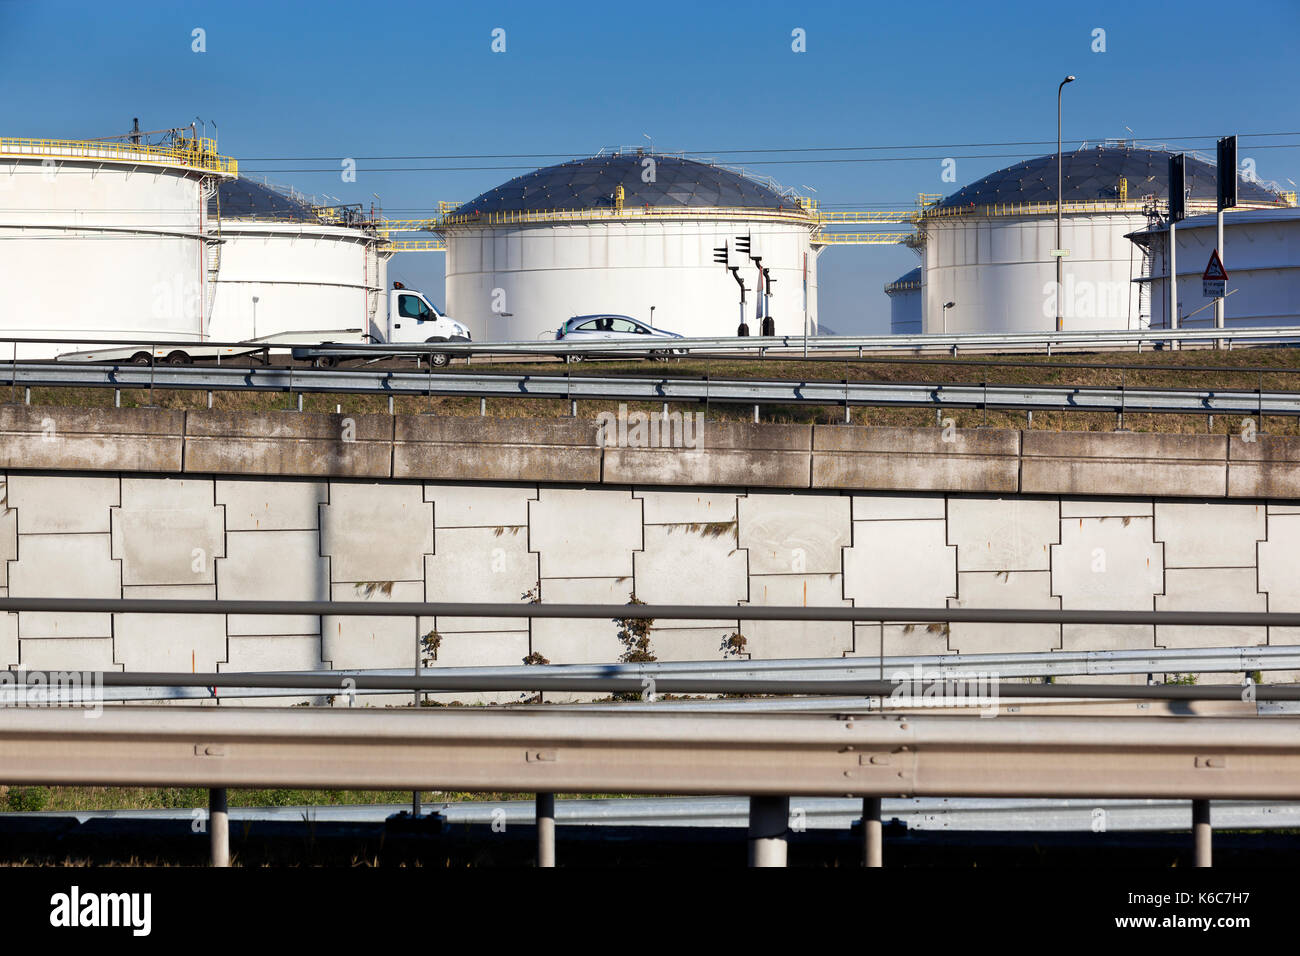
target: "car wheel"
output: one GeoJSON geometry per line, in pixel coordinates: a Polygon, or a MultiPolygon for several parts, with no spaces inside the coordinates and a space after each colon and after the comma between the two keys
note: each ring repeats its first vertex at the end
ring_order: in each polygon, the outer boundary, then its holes
{"type": "Polygon", "coordinates": [[[150,353],[142,351],[134,354],[129,360],[130,364],[146,366],[150,365],[152,360],[150,353]]]}
{"type": "Polygon", "coordinates": [[[582,355],[574,353],[566,353],[564,356],[564,361],[568,364],[573,364],[580,363],[583,359],[582,355]]]}
{"type": "Polygon", "coordinates": [[[192,363],[191,357],[185,352],[180,350],[176,350],[168,354],[166,358],[166,363],[170,365],[188,365],[192,363]]]}
{"type": "Polygon", "coordinates": [[[431,367],[436,368],[442,368],[448,366],[450,362],[450,356],[446,353],[438,352],[428,353],[427,359],[431,367]]]}
{"type": "Polygon", "coordinates": [[[315,359],[314,364],[316,368],[329,369],[337,367],[339,360],[338,356],[320,356],[315,359]]]}

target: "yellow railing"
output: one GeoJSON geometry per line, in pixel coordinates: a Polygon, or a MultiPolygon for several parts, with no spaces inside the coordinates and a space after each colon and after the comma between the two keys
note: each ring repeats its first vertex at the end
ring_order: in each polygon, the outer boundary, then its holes
{"type": "MultiPolygon", "coordinates": [[[[925,219],[967,216],[1009,216],[1054,215],[1057,208],[1055,201],[1038,202],[936,207],[928,207],[921,217],[925,219]]],[[[1159,208],[1167,208],[1167,200],[1162,198],[1152,199],[1064,201],[1060,206],[1063,213],[1115,212],[1132,213],[1143,213],[1154,203],[1159,208]]],[[[1214,199],[1197,199],[1187,201],[1188,212],[1197,211],[1214,212],[1217,206],[1214,199]]],[[[1275,203],[1253,202],[1241,202],[1238,208],[1277,208],[1289,204],[1284,194],[1275,203]]]]}
{"type": "Polygon", "coordinates": [[[396,232],[432,231],[439,223],[439,219],[383,219],[377,227],[381,235],[385,235],[396,232]]]}
{"type": "Polygon", "coordinates": [[[859,223],[908,224],[915,222],[920,217],[916,211],[905,210],[893,211],[861,210],[857,211],[830,211],[818,213],[818,219],[824,223],[859,223]]]}
{"type": "Polygon", "coordinates": [[[382,248],[396,252],[446,252],[446,240],[438,239],[404,239],[402,240],[388,240],[382,248]]]}
{"type": "Polygon", "coordinates": [[[913,232],[883,232],[881,233],[820,233],[814,236],[811,241],[815,245],[891,245],[905,242],[913,236],[913,232]]]}
{"type": "Polygon", "coordinates": [[[133,162],[154,165],[181,166],[234,176],[238,174],[238,162],[233,158],[219,155],[216,150],[216,140],[209,138],[182,140],[172,146],[160,146],[113,142],[62,140],[0,137],[0,156],[45,159],[101,159],[116,162],[133,162]]]}
{"type": "Polygon", "coordinates": [[[471,212],[450,214],[438,218],[436,228],[441,229],[445,227],[591,221],[595,220],[644,218],[679,219],[707,218],[796,220],[812,224],[816,217],[797,205],[787,208],[741,207],[684,207],[629,206],[620,211],[610,208],[509,211],[475,214],[471,212]]]}

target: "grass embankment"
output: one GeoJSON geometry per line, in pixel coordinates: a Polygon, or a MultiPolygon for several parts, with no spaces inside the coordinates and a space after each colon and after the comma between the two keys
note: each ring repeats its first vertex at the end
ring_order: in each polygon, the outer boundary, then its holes
{"type": "MultiPolygon", "coordinates": [[[[492,372],[613,376],[651,376],[931,383],[987,383],[991,385],[1067,385],[1072,386],[1300,390],[1300,349],[1254,348],[1229,351],[1199,350],[1164,352],[964,357],[958,360],[804,359],[704,359],[688,357],[664,363],[599,361],[568,366],[555,362],[452,365],[450,373],[492,372]]],[[[1191,433],[1238,433],[1242,416],[1215,415],[1212,423],[1204,415],[1159,415],[1126,413],[1124,427],[1135,431],[1191,433]]],[[[304,394],[303,409],[312,413],[387,414],[388,398],[382,395],[304,394]]],[[[394,399],[396,413],[477,416],[481,408],[475,397],[399,396],[394,399]]],[[[296,411],[298,395],[257,392],[214,392],[214,409],[259,411],[296,411]]],[[[487,414],[494,417],[565,417],[570,413],[567,401],[510,397],[488,399],[487,414]]],[[[851,423],[887,426],[936,426],[936,411],[928,408],[857,408],[851,410],[851,423]]],[[[1111,431],[1117,424],[1114,413],[1035,412],[1031,427],[1047,430],[1111,431]]],[[[31,398],[33,405],[99,407],[113,405],[113,390],[88,388],[34,388],[31,398]]],[[[157,389],[151,395],[143,390],[122,390],[124,408],[151,404],[172,409],[207,408],[207,392],[157,389]]],[[[783,423],[843,423],[843,407],[763,405],[761,421],[783,423]]],[[[1026,428],[1026,413],[947,409],[942,413],[959,427],[1026,428]]],[[[709,420],[751,421],[753,406],[709,404],[705,410],[709,420]]],[[[1270,434],[1300,434],[1300,420],[1273,415],[1260,424],[1270,434]]],[[[617,401],[579,401],[577,414],[585,419],[618,407],[617,401]]],[[[657,403],[628,403],[631,410],[659,411],[657,403]]],[[[21,390],[0,398],[22,400],[21,390]]]]}

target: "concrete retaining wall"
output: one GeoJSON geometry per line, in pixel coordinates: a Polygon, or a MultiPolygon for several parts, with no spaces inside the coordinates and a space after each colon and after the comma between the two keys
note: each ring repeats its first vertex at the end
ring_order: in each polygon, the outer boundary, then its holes
{"type": "MultiPolygon", "coordinates": [[[[651,637],[659,659],[720,659],[728,636],[741,631],[753,658],[1298,643],[1292,629],[1003,625],[914,625],[904,622],[786,624],[745,621],[744,606],[770,604],[1063,608],[1300,610],[1300,512],[1292,442],[1201,436],[962,431],[946,442],[939,431],[789,426],[709,425],[700,449],[603,448],[591,422],[476,419],[311,416],[0,408],[0,593],[25,596],[474,601],[625,602],[632,592],[646,602],[736,605],[727,620],[660,622],[651,637]]],[[[614,661],[622,651],[610,621],[64,614],[0,615],[0,665],[33,669],[246,670],[412,666],[420,634],[439,631],[437,665],[516,664],[533,652],[555,663],[614,661]]]]}
{"type": "Polygon", "coordinates": [[[1091,495],[1300,499],[1300,439],[1255,435],[1251,439],[1222,435],[763,424],[706,421],[683,448],[676,431],[662,442],[615,441],[592,419],[352,415],[36,407],[0,405],[0,468],[211,475],[537,482],[661,486],[734,485],[771,488],[1091,495]]]}

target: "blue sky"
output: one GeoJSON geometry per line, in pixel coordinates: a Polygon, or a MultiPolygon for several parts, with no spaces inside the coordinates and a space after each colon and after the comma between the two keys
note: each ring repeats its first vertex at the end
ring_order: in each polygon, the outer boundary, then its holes
{"type": "MultiPolygon", "coordinates": [[[[840,208],[879,208],[911,203],[919,192],[947,192],[1019,159],[1054,151],[1056,86],[1067,72],[1079,78],[1066,92],[1065,143],[1128,136],[1211,152],[1217,134],[1291,134],[1244,137],[1240,148],[1264,180],[1299,180],[1300,140],[1295,78],[1300,16],[1298,0],[1259,0],[1240,7],[1194,0],[1173,5],[1128,3],[829,2],[720,4],[670,2],[409,4],[85,3],[0,1],[0,135],[87,138],[124,132],[136,115],[145,129],[187,124],[198,117],[219,126],[220,147],[248,173],[309,192],[367,204],[376,193],[392,218],[431,215],[440,199],[463,201],[527,169],[620,144],[699,152],[773,177],[840,208]],[[359,160],[356,183],[340,181],[341,157],[470,156],[518,158],[359,160]],[[736,153],[847,146],[896,148],[834,153],[736,153]],[[944,158],[955,158],[957,183],[941,181],[944,158]],[[493,29],[505,29],[506,52],[491,52],[493,29]],[[791,51],[793,29],[806,31],[806,53],[791,51]],[[193,29],[205,30],[206,53],[192,52],[193,29]],[[1105,52],[1093,52],[1097,29],[1104,30],[1105,52]]],[[[829,248],[821,257],[821,320],[841,332],[887,330],[889,305],[881,287],[918,263],[905,247],[829,248]]],[[[411,253],[394,258],[390,275],[441,296],[442,256],[411,253]]]]}

